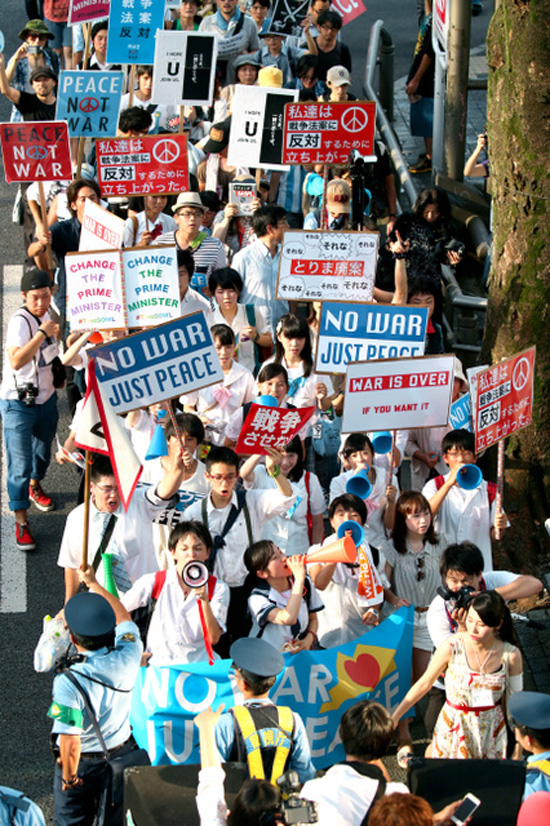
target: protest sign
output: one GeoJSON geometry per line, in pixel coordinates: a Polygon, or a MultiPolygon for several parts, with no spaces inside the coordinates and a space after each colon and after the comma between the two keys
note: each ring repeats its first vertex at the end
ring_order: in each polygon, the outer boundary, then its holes
{"type": "Polygon", "coordinates": [[[132,328],[154,325],[180,317],[180,303],[176,248],[172,246],[154,246],[146,248],[132,248],[123,250],[122,255],[125,294],[127,305],[127,325],[132,328]]]}
{"type": "Polygon", "coordinates": [[[109,17],[110,0],[71,0],[70,5],[68,21],[70,26],[102,19],[109,17]]]}
{"type": "Polygon", "coordinates": [[[108,137],[116,135],[123,85],[123,72],[61,71],[59,79],[56,115],[57,119],[67,121],[70,137],[108,137]]]}
{"type": "Polygon", "coordinates": [[[115,64],[140,64],[153,65],[154,61],[155,41],[156,32],[163,29],[165,9],[163,2],[148,0],[111,0],[109,15],[109,29],[107,47],[107,62],[115,64]]]}
{"type": "Polygon", "coordinates": [[[531,424],[532,418],[535,353],[537,348],[533,347],[513,357],[499,363],[478,374],[477,379],[477,393],[474,409],[474,425],[476,440],[476,452],[489,447],[514,432],[531,424]]]}
{"type": "Polygon", "coordinates": [[[240,116],[232,117],[228,151],[228,161],[229,165],[281,170],[287,170],[289,166],[282,163],[283,127],[286,104],[298,98],[298,90],[275,89],[267,87],[236,85],[232,110],[240,116]]]}
{"type": "Polygon", "coordinates": [[[371,101],[353,101],[340,103],[322,102],[309,102],[286,104],[285,109],[283,151],[282,164],[324,163],[349,163],[350,151],[356,150],[363,156],[371,156],[375,161],[374,150],[374,135],[376,116],[376,104],[371,101]]]}
{"type": "Polygon", "coordinates": [[[413,358],[392,359],[349,364],[346,373],[346,386],[342,428],[343,433],[408,429],[447,426],[453,383],[454,356],[450,355],[413,358]]]}
{"type": "Polygon", "coordinates": [[[342,25],[345,26],[363,14],[367,10],[363,4],[362,0],[332,0],[331,4],[337,12],[338,11],[342,16],[343,20],[342,25]]]}
{"type": "Polygon", "coordinates": [[[186,135],[172,134],[168,136],[152,136],[140,138],[122,138],[110,140],[97,140],[96,145],[99,182],[103,195],[133,195],[153,193],[178,193],[189,190],[186,135]]]}
{"type": "MultiPolygon", "coordinates": [[[[311,749],[311,754],[316,768],[324,768],[345,759],[345,753],[337,732],[343,712],[359,700],[368,698],[378,702],[391,712],[395,710],[410,686],[412,641],[414,609],[409,606],[401,608],[367,634],[341,646],[319,651],[306,651],[293,655],[284,653],[285,667],[270,693],[270,699],[277,704],[288,706],[303,719],[311,749]]],[[[192,719],[211,704],[215,709],[222,703],[228,708],[242,702],[242,697],[230,675],[231,660],[220,660],[209,666],[207,662],[141,669],[132,697],[131,723],[133,733],[140,747],[147,749],[153,765],[200,763],[198,740],[192,719]]]]}
{"type": "MultiPolygon", "coordinates": [[[[202,494],[180,488],[178,491],[179,502],[173,507],[171,506],[156,514],[152,521],[157,524],[173,527],[183,520],[183,513],[189,506],[195,502],[204,499],[206,494],[202,494]]],[[[149,489],[154,488],[153,484],[139,481],[137,486],[149,489]]]]}
{"type": "Polygon", "coordinates": [[[471,405],[470,394],[466,393],[453,402],[450,409],[449,420],[449,424],[453,430],[458,429],[463,429],[473,433],[473,425],[471,415],[471,405]]]}
{"type": "Polygon", "coordinates": [[[252,214],[252,202],[256,197],[256,185],[252,182],[242,182],[234,181],[229,183],[229,202],[238,206],[238,216],[243,216],[250,217],[252,214]]]}
{"type": "Polygon", "coordinates": [[[266,447],[280,448],[288,444],[297,433],[304,427],[315,412],[315,407],[296,409],[276,408],[252,404],[241,429],[235,450],[239,454],[251,454],[268,455],[266,447]]]}
{"type": "Polygon", "coordinates": [[[122,248],[125,221],[87,198],[85,202],[81,232],[79,242],[79,251],[103,250],[107,248],[118,249],[122,248]]]}
{"type": "Polygon", "coordinates": [[[89,356],[96,359],[96,374],[115,412],[120,413],[157,402],[164,401],[218,382],[223,381],[223,373],[204,314],[198,312],[89,351],[89,356]]]}
{"type": "Polygon", "coordinates": [[[100,252],[81,252],[67,253],[65,261],[67,280],[67,315],[72,330],[109,329],[121,329],[127,326],[120,253],[118,250],[104,250],[100,252]]]}
{"type": "Polygon", "coordinates": [[[316,373],[345,373],[347,364],[351,362],[411,356],[422,356],[424,353],[428,308],[416,306],[343,304],[322,303],[320,326],[316,354],[316,373]]]}
{"type": "Polygon", "coordinates": [[[379,238],[379,233],[326,231],[300,231],[285,231],[281,252],[276,292],[276,298],[284,300],[313,301],[352,301],[367,302],[372,300],[379,238]]]}
{"type": "Polygon", "coordinates": [[[68,129],[65,122],[52,121],[34,122],[6,123],[0,124],[0,135],[6,180],[8,182],[22,182],[64,180],[72,180],[72,166],[70,153],[68,129]]]}
{"type": "Polygon", "coordinates": [[[157,104],[200,105],[209,106],[213,98],[217,55],[217,40],[216,35],[204,32],[160,31],[156,35],[155,64],[152,92],[152,101],[157,104]]]}
{"type": "MultiPolygon", "coordinates": [[[[270,30],[302,38],[304,33],[302,22],[308,14],[311,0],[275,0],[269,26],[270,30]]],[[[361,0],[332,0],[332,7],[342,15],[342,25],[344,26],[365,12],[366,10],[361,0]]]]}

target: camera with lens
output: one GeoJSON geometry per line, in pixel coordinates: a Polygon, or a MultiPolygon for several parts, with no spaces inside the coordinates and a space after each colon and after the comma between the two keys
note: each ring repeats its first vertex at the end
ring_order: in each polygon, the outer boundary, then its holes
{"type": "Polygon", "coordinates": [[[458,591],[452,591],[449,589],[441,586],[437,588],[437,592],[445,601],[453,602],[453,610],[459,610],[467,608],[472,598],[472,594],[476,592],[476,588],[466,585],[461,587],[458,591]]]}
{"type": "Polygon", "coordinates": [[[457,239],[452,239],[444,246],[445,252],[456,252],[459,256],[463,256],[466,250],[465,244],[457,239]]]}
{"type": "Polygon", "coordinates": [[[26,406],[30,407],[36,405],[36,398],[38,397],[39,391],[38,387],[34,386],[32,383],[28,382],[22,386],[17,388],[18,398],[19,401],[23,401],[26,406]]]}
{"type": "Polygon", "coordinates": [[[277,784],[280,788],[282,797],[281,812],[285,824],[306,824],[318,822],[317,803],[300,797],[298,793],[301,787],[297,772],[290,769],[277,779],[277,784]]]}

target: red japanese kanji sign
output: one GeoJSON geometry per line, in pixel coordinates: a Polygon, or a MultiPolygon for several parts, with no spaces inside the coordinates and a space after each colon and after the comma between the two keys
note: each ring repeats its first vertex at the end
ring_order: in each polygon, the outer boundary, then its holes
{"type": "Polygon", "coordinates": [[[283,164],[326,163],[348,163],[351,150],[358,150],[362,156],[372,156],[374,152],[374,136],[376,113],[375,102],[351,101],[342,103],[320,102],[289,103],[285,107],[285,114],[283,156],[283,164]]]}
{"type": "Polygon", "coordinates": [[[533,388],[535,357],[536,348],[532,347],[516,356],[501,362],[479,373],[477,380],[477,390],[474,409],[474,424],[476,440],[476,452],[489,447],[517,430],[529,425],[532,420],[533,388]]]}
{"type": "Polygon", "coordinates": [[[2,147],[6,182],[28,182],[72,179],[72,169],[67,122],[53,121],[38,122],[4,123],[0,125],[0,140],[2,147]]]}
{"type": "Polygon", "coordinates": [[[315,407],[296,409],[276,408],[252,404],[242,427],[235,450],[239,454],[254,454],[267,455],[266,447],[280,448],[287,444],[304,426],[315,412],[315,407]]]}
{"type": "Polygon", "coordinates": [[[153,193],[177,193],[189,190],[186,135],[171,134],[138,138],[127,138],[96,140],[96,144],[99,181],[103,195],[133,195],[153,193]]]}

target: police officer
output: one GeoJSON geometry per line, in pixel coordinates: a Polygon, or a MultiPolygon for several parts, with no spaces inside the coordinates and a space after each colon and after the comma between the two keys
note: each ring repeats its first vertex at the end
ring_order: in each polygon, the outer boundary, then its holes
{"type": "MultiPolygon", "coordinates": [[[[88,696],[110,756],[122,756],[137,748],[132,736],[129,720],[132,689],[137,678],[143,648],[138,629],[119,600],[93,581],[93,568],[80,572],[80,579],[95,591],[77,593],[65,605],[65,620],[80,657],[69,669],[88,696]]],[[[110,772],[99,741],[95,733],[81,693],[69,678],[65,670],[54,679],[53,702],[47,714],[54,719],[52,735],[55,739],[58,751],[54,779],[54,802],[56,826],[91,826],[97,811],[98,803],[110,772]]],[[[102,826],[122,826],[122,788],[118,806],[107,806],[102,826]]]]}
{"type": "Polygon", "coordinates": [[[550,792],[550,694],[528,691],[518,691],[511,696],[508,702],[508,711],[514,722],[516,741],[524,750],[530,752],[526,762],[526,777],[524,798],[538,791],[550,792]]]}
{"type": "Polygon", "coordinates": [[[287,707],[277,706],[267,697],[278,675],[285,667],[284,660],[279,651],[261,638],[241,638],[232,645],[230,651],[236,685],[244,697],[244,704],[232,708],[222,715],[216,727],[216,740],[221,759],[226,761],[247,762],[250,776],[260,779],[268,779],[273,783],[288,769],[296,770],[302,783],[314,776],[315,770],[312,763],[308,739],[301,718],[287,707]]]}

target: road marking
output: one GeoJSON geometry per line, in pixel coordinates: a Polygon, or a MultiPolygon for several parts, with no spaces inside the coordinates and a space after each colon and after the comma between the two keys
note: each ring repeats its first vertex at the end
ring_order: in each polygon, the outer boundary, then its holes
{"type": "MultiPolygon", "coordinates": [[[[8,507],[8,497],[6,484],[7,470],[5,450],[2,443],[2,477],[0,491],[1,518],[0,537],[1,544],[0,553],[0,613],[25,613],[27,609],[27,555],[18,549],[15,543],[14,518],[8,507]]],[[[4,266],[3,293],[2,355],[4,351],[4,342],[7,323],[11,317],[21,305],[20,284],[24,268],[20,265],[4,266]]]]}

